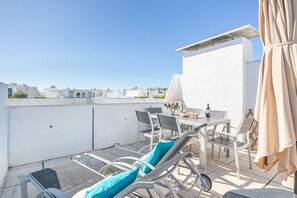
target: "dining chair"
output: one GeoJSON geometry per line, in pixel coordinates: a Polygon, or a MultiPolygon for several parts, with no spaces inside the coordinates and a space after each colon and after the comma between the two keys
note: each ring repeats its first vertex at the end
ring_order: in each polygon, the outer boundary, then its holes
{"type": "MultiPolygon", "coordinates": [[[[238,156],[238,152],[243,150],[247,148],[248,149],[249,161],[249,165],[250,169],[252,169],[251,158],[251,154],[249,138],[249,134],[251,130],[252,126],[254,122],[254,118],[243,118],[240,123],[238,128],[230,127],[230,129],[235,129],[237,130],[233,133],[229,133],[218,131],[212,131],[220,136],[216,136],[212,135],[212,138],[207,141],[210,143],[215,144],[223,147],[227,149],[234,150],[235,155],[235,159],[237,175],[238,179],[240,179],[239,160],[238,156]],[[239,141],[238,136],[242,134],[245,139],[244,141],[239,141]]],[[[220,152],[219,150],[219,156],[217,157],[220,157],[220,152]]],[[[212,152],[213,154],[213,149],[212,152]]]]}
{"type": "MultiPolygon", "coordinates": [[[[147,112],[149,112],[151,114],[162,113],[163,111],[161,107],[149,107],[151,108],[147,108],[147,112]]],[[[154,118],[152,118],[152,120],[154,124],[158,124],[158,120],[154,118]]]]}
{"type": "Polygon", "coordinates": [[[226,118],[227,116],[227,111],[217,110],[212,110],[211,113],[211,118],[226,118]]]}
{"type": "MultiPolygon", "coordinates": [[[[222,119],[227,117],[227,111],[217,110],[212,110],[211,113],[211,118],[214,119],[222,119]]],[[[218,126],[219,125],[216,125],[211,128],[209,128],[207,133],[210,135],[208,136],[210,136],[214,135],[214,131],[216,131],[218,126]],[[212,134],[209,133],[212,132],[212,134]]],[[[212,151],[214,150],[214,145],[213,143],[211,147],[212,151]]],[[[211,157],[213,157],[213,151],[211,154],[211,157]]]]}
{"type": "Polygon", "coordinates": [[[158,137],[160,132],[159,126],[157,122],[157,124],[154,124],[151,117],[149,112],[145,112],[139,111],[136,110],[136,114],[139,125],[141,123],[148,125],[148,129],[143,130],[139,130],[139,132],[137,138],[137,143],[139,143],[139,135],[142,134],[146,137],[149,138],[150,138],[150,150],[152,150],[152,147],[154,142],[154,138],[158,137]]]}
{"type": "Polygon", "coordinates": [[[149,107],[151,108],[147,108],[147,112],[152,113],[150,114],[158,113],[162,113],[162,108],[160,107],[149,107]]]}
{"type": "MultiPolygon", "coordinates": [[[[203,111],[202,109],[196,108],[188,108],[187,106],[187,112],[195,113],[199,115],[201,115],[203,111]]],[[[182,131],[187,131],[192,129],[192,126],[191,125],[183,124],[181,126],[182,131]]]]}
{"type": "Polygon", "coordinates": [[[198,113],[196,114],[201,115],[203,111],[202,109],[196,108],[189,108],[191,107],[187,108],[187,112],[198,113]]]}
{"type": "Polygon", "coordinates": [[[161,140],[164,133],[168,133],[172,136],[169,136],[169,139],[175,140],[178,139],[182,131],[177,117],[175,116],[170,116],[161,114],[157,114],[157,116],[160,128],[160,133],[159,140],[161,140]]]}

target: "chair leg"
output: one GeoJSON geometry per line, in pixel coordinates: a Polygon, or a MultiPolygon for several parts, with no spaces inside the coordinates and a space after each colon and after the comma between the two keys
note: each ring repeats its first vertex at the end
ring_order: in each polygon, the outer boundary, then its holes
{"type": "Polygon", "coordinates": [[[248,148],[249,161],[249,165],[250,169],[252,169],[252,165],[251,152],[250,145],[248,148]]]}
{"type": "MultiPolygon", "coordinates": [[[[214,156],[214,144],[212,142],[212,146],[211,149],[212,147],[211,158],[215,157],[214,156]]],[[[210,138],[214,139],[214,132],[212,132],[212,137],[210,138]]]]}
{"type": "Polygon", "coordinates": [[[159,135],[159,143],[161,141],[162,137],[162,130],[160,130],[159,135]]]}
{"type": "Polygon", "coordinates": [[[215,157],[214,156],[214,144],[212,142],[211,147],[212,150],[211,151],[211,158],[215,157]]]}
{"type": "Polygon", "coordinates": [[[234,149],[235,155],[235,160],[236,166],[237,176],[239,180],[240,178],[240,174],[239,161],[237,148],[235,151],[234,149]]]}
{"type": "Polygon", "coordinates": [[[149,139],[151,139],[150,142],[150,152],[152,149],[153,144],[154,140],[154,137],[152,132],[151,138],[149,139]]]}
{"type": "Polygon", "coordinates": [[[221,150],[221,146],[219,146],[219,150],[218,157],[220,159],[221,150]]]}
{"type": "Polygon", "coordinates": [[[139,133],[138,131],[137,138],[137,145],[139,145],[139,133]]]}

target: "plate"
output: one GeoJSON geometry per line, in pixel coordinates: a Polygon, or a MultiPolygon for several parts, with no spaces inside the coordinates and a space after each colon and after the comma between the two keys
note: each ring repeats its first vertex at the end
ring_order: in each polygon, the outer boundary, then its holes
{"type": "Polygon", "coordinates": [[[187,117],[190,116],[190,113],[186,112],[188,113],[183,113],[179,112],[179,115],[183,117],[187,117]]]}

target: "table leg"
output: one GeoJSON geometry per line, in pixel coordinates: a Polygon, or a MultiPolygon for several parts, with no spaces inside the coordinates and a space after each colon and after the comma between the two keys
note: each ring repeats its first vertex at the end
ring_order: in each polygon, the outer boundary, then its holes
{"type": "MultiPolygon", "coordinates": [[[[230,133],[230,122],[228,122],[226,126],[227,130],[225,131],[228,133],[230,133]]],[[[229,157],[230,153],[229,155],[230,151],[228,148],[226,151],[226,157],[229,157]]],[[[226,137],[229,139],[229,136],[226,137]]]]}
{"type": "Polygon", "coordinates": [[[207,158],[206,160],[207,154],[207,127],[205,127],[199,131],[200,135],[200,147],[199,152],[200,164],[200,168],[205,169],[206,169],[206,162],[207,158]]]}

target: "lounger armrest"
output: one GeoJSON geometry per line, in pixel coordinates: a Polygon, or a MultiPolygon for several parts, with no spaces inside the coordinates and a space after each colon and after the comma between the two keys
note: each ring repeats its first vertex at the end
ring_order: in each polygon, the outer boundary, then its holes
{"type": "Polygon", "coordinates": [[[98,172],[102,172],[107,170],[108,168],[108,167],[112,166],[116,166],[117,165],[126,167],[130,169],[132,169],[136,167],[130,164],[125,162],[120,162],[123,160],[127,160],[127,159],[136,161],[133,163],[138,162],[140,164],[142,164],[146,166],[152,170],[156,169],[155,168],[155,167],[151,165],[151,164],[146,161],[139,158],[133,157],[121,157],[102,167],[98,172]]]}
{"type": "Polygon", "coordinates": [[[135,162],[139,162],[141,164],[145,165],[151,169],[152,170],[156,169],[155,168],[155,167],[146,161],[142,159],[134,157],[128,156],[126,157],[122,157],[115,160],[112,162],[115,162],[128,159],[130,160],[134,160],[135,162]]]}
{"type": "MultiPolygon", "coordinates": [[[[150,147],[151,145],[149,144],[147,145],[146,145],[137,151],[137,152],[145,154],[147,154],[143,152],[144,149],[145,151],[145,149],[150,147]]],[[[154,146],[158,143],[154,143],[152,144],[154,146]]]]}
{"type": "Polygon", "coordinates": [[[50,188],[46,189],[39,193],[36,197],[37,198],[43,198],[45,194],[50,194],[57,198],[67,198],[67,195],[63,192],[60,190],[56,188],[50,188]]]}

